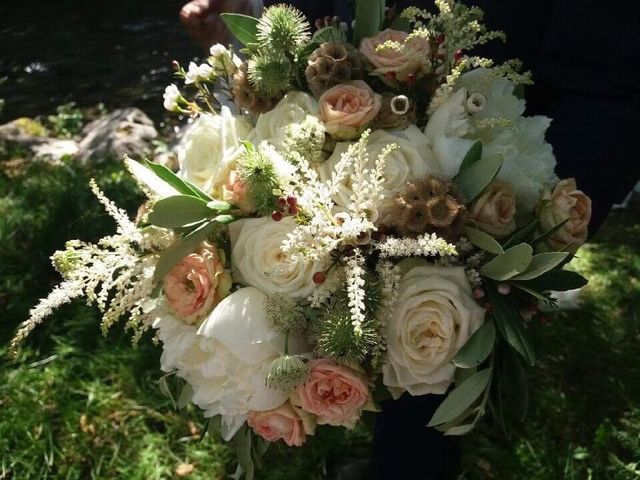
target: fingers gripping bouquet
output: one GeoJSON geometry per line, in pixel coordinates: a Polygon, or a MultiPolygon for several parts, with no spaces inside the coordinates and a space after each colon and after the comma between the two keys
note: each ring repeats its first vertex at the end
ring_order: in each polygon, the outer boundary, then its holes
{"type": "Polygon", "coordinates": [[[74,241],[52,259],[65,280],[38,306],[16,336],[16,344],[56,306],[83,295],[104,313],[103,329],[125,316],[136,340],[150,328],[162,344],[161,369],[184,380],[181,402],[190,401],[221,423],[223,438],[239,441],[240,465],[250,476],[264,440],[300,447],[319,425],[354,427],[364,411],[375,411],[380,395],[449,394],[428,424],[454,435],[470,431],[489,405],[499,419],[522,416],[523,364],[534,365],[535,355],[527,327],[541,303],[554,303],[549,291],[579,288],[587,281],[562,267],[586,238],[591,204],[572,179],[559,180],[554,174],[555,158],[544,138],[550,119],[525,116],[519,86],[530,81],[515,61],[500,65],[470,54],[474,46],[504,36],[481,25],[482,11],[448,0],[438,0],[436,16],[410,7],[389,24],[380,1],[358,1],[353,36],[338,21],[310,36],[307,19],[286,4],[266,9],[260,19],[228,13],[223,19],[242,44],[245,61],[220,44],[212,47],[209,62],[176,71],[193,95],[187,99],[175,84],[165,90],[165,108],[194,117],[182,143],[177,174],[157,164],[125,161],[149,198],[134,223],[92,184],[92,189],[118,223],[118,233],[93,245],[74,241]]]}

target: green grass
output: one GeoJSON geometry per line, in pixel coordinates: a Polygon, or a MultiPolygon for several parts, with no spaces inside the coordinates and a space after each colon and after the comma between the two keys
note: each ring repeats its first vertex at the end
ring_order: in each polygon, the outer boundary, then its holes
{"type": "MultiPolygon", "coordinates": [[[[93,175],[108,194],[134,214],[140,199],[131,182],[120,171],[118,165],[109,164],[97,171],[34,165],[15,177],[0,173],[0,305],[0,479],[177,479],[179,470],[191,465],[190,479],[219,479],[235,470],[233,448],[222,443],[215,433],[199,440],[203,417],[192,407],[178,413],[157,388],[159,348],[145,338],[136,350],[118,326],[105,338],[101,336],[96,311],[80,303],[66,306],[33,333],[17,361],[6,358],[4,346],[30,307],[58,280],[47,257],[68,238],[93,240],[112,231],[114,226],[92,197],[87,184],[93,175]]],[[[464,441],[463,479],[640,479],[640,280],[640,215],[616,215],[572,265],[591,279],[586,302],[579,311],[560,314],[544,325],[531,325],[542,355],[539,367],[531,371],[532,396],[529,419],[508,437],[488,419],[464,441]]],[[[258,478],[272,480],[321,479],[342,461],[370,455],[370,435],[365,427],[350,433],[324,427],[302,450],[272,445],[258,478]]]]}

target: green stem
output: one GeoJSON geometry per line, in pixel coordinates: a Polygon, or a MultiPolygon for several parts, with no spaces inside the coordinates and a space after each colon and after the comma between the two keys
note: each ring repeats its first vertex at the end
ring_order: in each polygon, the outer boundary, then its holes
{"type": "Polygon", "coordinates": [[[288,355],[289,354],[289,350],[288,346],[289,340],[290,331],[288,329],[285,334],[284,345],[284,355],[288,355]]]}

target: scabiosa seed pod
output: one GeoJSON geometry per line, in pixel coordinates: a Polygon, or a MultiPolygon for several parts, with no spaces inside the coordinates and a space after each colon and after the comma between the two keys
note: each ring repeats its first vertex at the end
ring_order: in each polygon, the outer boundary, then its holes
{"type": "Polygon", "coordinates": [[[398,95],[388,92],[383,94],[382,99],[382,105],[380,111],[374,120],[374,127],[381,129],[404,129],[416,121],[415,106],[405,95],[398,95]]]}
{"type": "Polygon", "coordinates": [[[232,93],[236,104],[240,110],[247,111],[254,116],[272,109],[278,99],[259,94],[249,80],[247,73],[248,66],[245,61],[233,76],[233,84],[232,93]]]}
{"type": "Polygon", "coordinates": [[[422,178],[408,183],[406,187],[396,195],[394,205],[391,209],[387,218],[389,226],[394,227],[402,236],[415,237],[427,233],[434,233],[450,242],[454,242],[459,239],[465,223],[467,211],[464,199],[455,185],[450,182],[431,175],[427,175],[422,178]]]}
{"type": "Polygon", "coordinates": [[[309,58],[305,74],[310,89],[315,96],[318,97],[327,90],[332,87],[350,80],[362,78],[363,72],[363,62],[360,52],[350,45],[346,43],[334,42],[329,42],[322,45],[313,52],[309,58]]]}
{"type": "Polygon", "coordinates": [[[265,382],[268,387],[286,391],[290,390],[306,381],[309,374],[309,369],[306,363],[299,356],[284,354],[272,362],[270,369],[265,382]]]}

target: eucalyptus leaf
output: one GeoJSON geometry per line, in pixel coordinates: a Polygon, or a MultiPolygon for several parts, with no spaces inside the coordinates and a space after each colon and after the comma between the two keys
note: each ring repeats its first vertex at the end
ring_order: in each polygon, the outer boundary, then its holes
{"type": "Polygon", "coordinates": [[[200,198],[187,195],[177,195],[158,200],[154,204],[151,211],[148,215],[148,221],[153,225],[164,228],[176,228],[200,222],[215,215],[217,213],[208,207],[206,202],[200,198]]]}
{"type": "Polygon", "coordinates": [[[409,33],[411,29],[409,20],[401,15],[397,15],[390,24],[388,28],[398,31],[403,31],[409,33]]]}
{"type": "Polygon", "coordinates": [[[523,327],[523,321],[518,310],[512,305],[509,299],[498,292],[494,285],[488,285],[487,292],[494,309],[493,316],[499,331],[507,343],[522,356],[527,363],[532,366],[535,364],[535,352],[531,343],[523,327]]]}
{"type": "Polygon", "coordinates": [[[163,252],[156,266],[154,273],[153,281],[156,282],[162,281],[164,278],[178,262],[195,250],[201,242],[207,239],[217,226],[216,222],[212,221],[203,224],[187,235],[177,240],[163,252]]]}
{"type": "Polygon", "coordinates": [[[195,196],[208,201],[213,199],[210,196],[203,192],[197,187],[189,182],[179,177],[169,169],[166,167],[150,161],[145,161],[144,165],[161,179],[172,187],[176,189],[179,194],[195,196]]]}
{"type": "Polygon", "coordinates": [[[258,19],[254,17],[236,13],[223,13],[219,15],[229,30],[239,42],[245,46],[257,43],[257,31],[258,19]]]}
{"type": "Polygon", "coordinates": [[[514,286],[532,296],[537,299],[545,302],[549,302],[549,298],[539,291],[529,287],[523,282],[519,282],[509,282],[514,286]]]}
{"type": "Polygon", "coordinates": [[[531,280],[538,277],[543,274],[556,267],[561,263],[569,256],[569,252],[550,252],[546,253],[542,253],[534,255],[530,265],[524,272],[512,277],[511,280],[531,280]]]}
{"type": "Polygon", "coordinates": [[[538,219],[534,219],[529,223],[525,226],[518,230],[503,244],[503,248],[506,249],[510,248],[510,247],[520,243],[526,243],[527,238],[534,232],[539,223],[538,219]]]}
{"type": "Polygon", "coordinates": [[[459,189],[467,202],[471,202],[491,183],[498,173],[502,164],[502,157],[498,155],[491,155],[483,158],[477,161],[458,173],[452,180],[459,189]]]}
{"type": "Polygon", "coordinates": [[[216,200],[212,200],[208,202],[207,201],[206,206],[210,209],[215,210],[222,213],[225,213],[231,210],[234,207],[229,203],[224,201],[216,200]]]}
{"type": "Polygon", "coordinates": [[[194,392],[191,383],[185,382],[179,395],[177,402],[177,408],[182,409],[188,405],[191,401],[194,392]]]}
{"type": "Polygon", "coordinates": [[[528,288],[534,289],[541,292],[544,291],[566,291],[580,288],[586,285],[588,282],[583,276],[575,272],[567,270],[553,269],[531,280],[520,282],[513,282],[517,285],[522,285],[528,288]]]}
{"type": "Polygon", "coordinates": [[[482,143],[479,139],[471,147],[463,159],[460,167],[460,171],[464,170],[481,159],[482,155],[482,143]]]}
{"type": "Polygon", "coordinates": [[[503,253],[497,256],[485,264],[481,266],[480,273],[484,276],[494,280],[503,281],[507,280],[524,271],[528,268],[531,263],[533,256],[533,250],[531,246],[525,243],[521,243],[510,248],[503,253]]]}
{"type": "Polygon", "coordinates": [[[531,242],[532,246],[542,242],[550,237],[557,231],[565,225],[570,219],[571,218],[566,218],[566,219],[538,236],[531,242]]]}
{"type": "Polygon", "coordinates": [[[245,476],[245,480],[252,480],[255,472],[253,459],[251,454],[252,450],[252,435],[251,430],[248,426],[244,425],[236,434],[233,439],[235,443],[238,463],[244,472],[245,476]]]}
{"type": "Polygon", "coordinates": [[[453,390],[449,394],[435,412],[427,426],[434,426],[442,424],[454,419],[461,414],[480,397],[489,384],[492,373],[492,369],[484,369],[467,379],[453,390]]]}
{"type": "Polygon", "coordinates": [[[465,369],[479,366],[492,352],[495,344],[496,333],[494,324],[491,319],[486,319],[482,326],[478,329],[458,352],[451,362],[456,366],[465,369]]]}
{"type": "Polygon", "coordinates": [[[504,253],[502,246],[498,243],[496,239],[487,233],[475,228],[467,226],[465,229],[465,236],[473,245],[486,251],[498,255],[504,253]]]}

